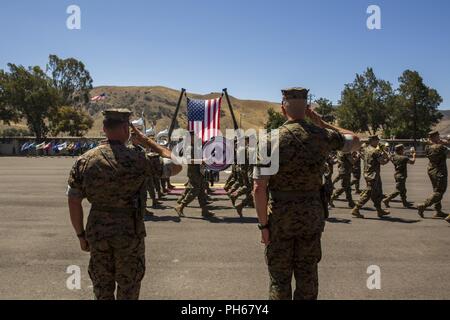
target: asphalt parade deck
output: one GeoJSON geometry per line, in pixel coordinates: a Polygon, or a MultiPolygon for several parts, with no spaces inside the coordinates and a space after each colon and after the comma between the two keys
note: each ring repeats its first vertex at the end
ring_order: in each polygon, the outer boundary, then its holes
{"type": "MultiPolygon", "coordinates": [[[[415,210],[402,209],[400,202],[392,202],[391,216],[380,221],[373,210],[363,210],[366,220],[352,219],[344,201],[336,201],[323,237],[323,259],[320,265],[320,299],[447,299],[450,291],[450,224],[440,220],[431,219],[432,211],[426,211],[427,219],[420,219],[415,210]],[[381,290],[367,289],[368,268],[372,265],[379,266],[381,271],[381,290]]],[[[92,299],[92,287],[87,272],[89,255],[80,251],[78,241],[70,224],[65,193],[68,174],[75,158],[0,158],[0,299],[92,299]],[[67,269],[71,265],[81,266],[81,290],[69,290],[66,285],[67,269]]],[[[180,221],[173,209],[177,195],[168,195],[163,209],[152,210],[156,214],[146,222],[148,236],[146,240],[147,272],[142,284],[141,299],[267,299],[268,276],[254,209],[244,209],[244,218],[239,218],[225,195],[214,195],[213,211],[218,215],[216,220],[202,220],[196,200],[185,212],[187,217],[180,221]]],[[[407,183],[409,199],[417,203],[424,200],[431,192],[431,185],[426,173],[426,159],[418,159],[416,166],[409,166],[409,177],[407,183]]],[[[382,169],[384,193],[389,193],[394,189],[393,166],[389,164],[382,169]]],[[[186,180],[185,171],[172,180],[179,188],[186,180]]],[[[450,212],[450,200],[448,192],[443,201],[444,211],[450,212]]],[[[84,205],[87,214],[89,206],[86,201],[84,205]]],[[[221,184],[227,176],[222,173],[221,184]]]]}

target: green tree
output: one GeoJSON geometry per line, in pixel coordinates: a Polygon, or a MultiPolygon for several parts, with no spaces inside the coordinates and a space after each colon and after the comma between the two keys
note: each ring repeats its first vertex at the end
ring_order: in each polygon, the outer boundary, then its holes
{"type": "Polygon", "coordinates": [[[276,111],[271,107],[267,110],[268,115],[268,119],[264,127],[268,130],[276,129],[286,122],[286,117],[281,113],[276,111]]]}
{"type": "Polygon", "coordinates": [[[315,101],[315,102],[318,106],[314,110],[319,113],[323,118],[325,121],[329,122],[333,122],[335,119],[335,110],[333,106],[331,101],[325,98],[320,98],[315,101]]]}
{"type": "Polygon", "coordinates": [[[41,139],[47,134],[48,130],[45,120],[57,110],[58,93],[57,89],[53,87],[51,80],[40,67],[36,66],[27,68],[13,64],[8,64],[9,69],[8,73],[3,72],[2,91],[4,91],[3,96],[6,99],[1,103],[8,106],[19,113],[19,117],[26,119],[28,127],[35,135],[37,139],[41,139]]]}
{"type": "Polygon", "coordinates": [[[93,87],[92,86],[93,81],[88,70],[86,70],[85,65],[80,61],[73,58],[61,59],[55,55],[50,55],[48,64],[47,65],[47,71],[51,76],[53,84],[58,90],[60,98],[59,105],[70,106],[79,106],[87,104],[90,99],[90,91],[93,87]]]}
{"type": "Polygon", "coordinates": [[[53,135],[57,135],[63,132],[67,133],[71,136],[82,136],[93,126],[94,120],[84,111],[79,108],[75,108],[70,106],[64,106],[59,108],[55,114],[50,117],[50,128],[53,135]]]}
{"type": "Polygon", "coordinates": [[[9,75],[4,70],[0,70],[0,120],[9,125],[12,122],[18,122],[20,118],[20,113],[18,109],[11,105],[10,92],[9,88],[10,84],[9,79],[9,75]]]}
{"type": "Polygon", "coordinates": [[[341,97],[340,106],[336,111],[337,118],[342,126],[358,132],[368,132],[372,134],[378,130],[385,128],[389,112],[389,107],[394,98],[394,92],[390,83],[376,78],[372,68],[368,68],[362,75],[357,74],[354,82],[350,84],[346,84],[341,97]]]}
{"type": "Polygon", "coordinates": [[[434,125],[438,123],[443,116],[438,110],[439,105],[444,101],[436,90],[425,85],[423,79],[417,71],[406,70],[399,78],[399,89],[391,110],[386,133],[391,136],[395,136],[398,138],[424,138],[434,125]]]}

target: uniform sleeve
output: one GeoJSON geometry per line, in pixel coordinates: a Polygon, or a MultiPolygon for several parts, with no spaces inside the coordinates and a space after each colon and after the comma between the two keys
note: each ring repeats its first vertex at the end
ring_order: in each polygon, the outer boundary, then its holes
{"type": "Polygon", "coordinates": [[[270,163],[265,163],[263,155],[259,152],[262,150],[271,150],[271,140],[269,140],[266,136],[266,140],[260,140],[258,143],[256,162],[253,167],[251,173],[253,180],[258,180],[262,179],[264,180],[268,180],[270,179],[270,175],[263,175],[262,173],[262,169],[270,167],[270,163]],[[261,147],[260,149],[260,144],[264,144],[261,147]]]}
{"type": "Polygon", "coordinates": [[[331,151],[335,151],[342,150],[344,147],[346,141],[344,135],[336,131],[328,129],[325,129],[326,139],[329,145],[331,151]]]}
{"type": "Polygon", "coordinates": [[[82,187],[83,183],[83,169],[87,160],[81,158],[76,161],[71,170],[69,175],[68,184],[66,195],[70,197],[83,198],[87,197],[86,196],[83,191],[82,187]]]}

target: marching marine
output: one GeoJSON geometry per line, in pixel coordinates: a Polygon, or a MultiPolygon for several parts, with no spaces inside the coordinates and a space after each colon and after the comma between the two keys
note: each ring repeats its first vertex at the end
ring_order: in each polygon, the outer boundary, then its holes
{"type": "Polygon", "coordinates": [[[426,155],[429,160],[428,173],[430,179],[433,187],[433,194],[422,204],[418,205],[418,213],[423,219],[425,209],[433,205],[436,211],[434,218],[446,218],[446,221],[450,222],[450,216],[442,212],[442,206],[441,201],[447,188],[448,178],[447,163],[446,163],[449,150],[446,146],[448,142],[440,139],[439,131],[433,131],[429,133],[429,138],[430,144],[426,146],[425,151],[426,155]]]}
{"type": "Polygon", "coordinates": [[[382,201],[388,208],[390,207],[389,202],[395,198],[400,195],[404,208],[411,208],[412,204],[407,201],[407,191],[406,187],[407,171],[407,165],[410,164],[412,165],[415,164],[416,156],[415,150],[412,154],[412,159],[404,155],[404,145],[400,144],[395,146],[395,154],[391,157],[391,161],[394,165],[395,171],[394,177],[396,182],[396,190],[386,198],[382,201]]]}
{"type": "Polygon", "coordinates": [[[379,144],[379,137],[375,135],[369,137],[368,144],[364,151],[364,177],[366,181],[367,187],[362,193],[360,198],[351,213],[355,218],[365,218],[359,211],[371,198],[373,202],[377,212],[378,217],[382,217],[390,214],[389,212],[382,209],[381,204],[383,197],[381,174],[381,165],[386,165],[389,161],[389,155],[379,144]]]}

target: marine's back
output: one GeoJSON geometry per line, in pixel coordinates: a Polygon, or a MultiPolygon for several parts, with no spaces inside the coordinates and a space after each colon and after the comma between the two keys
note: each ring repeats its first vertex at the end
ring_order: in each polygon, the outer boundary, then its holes
{"type": "Polygon", "coordinates": [[[324,172],[324,164],[331,151],[341,149],[344,143],[343,136],[334,131],[323,129],[308,123],[303,120],[298,120],[294,121],[288,121],[280,128],[279,137],[279,169],[278,173],[272,176],[269,181],[269,189],[272,191],[300,191],[304,192],[313,191],[319,191],[322,185],[322,176],[324,172]]]}

